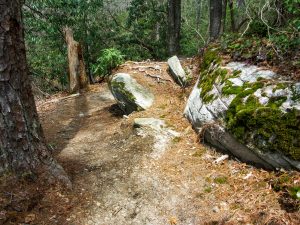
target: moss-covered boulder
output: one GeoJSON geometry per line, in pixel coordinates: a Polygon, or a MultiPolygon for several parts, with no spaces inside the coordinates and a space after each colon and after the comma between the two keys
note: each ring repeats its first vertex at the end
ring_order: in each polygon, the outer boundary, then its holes
{"type": "Polygon", "coordinates": [[[185,115],[189,120],[197,131],[202,134],[206,142],[219,149],[231,153],[242,161],[251,163],[269,169],[281,168],[290,169],[295,168],[300,170],[300,83],[291,82],[283,79],[272,71],[262,69],[255,66],[247,65],[243,63],[233,62],[221,67],[221,60],[216,51],[211,49],[204,56],[201,68],[201,73],[199,79],[190,96],[185,111],[185,115]]]}
{"type": "Polygon", "coordinates": [[[169,72],[171,75],[173,79],[176,83],[182,87],[184,87],[186,86],[188,81],[187,76],[177,56],[174,56],[168,59],[169,72]]]}
{"type": "Polygon", "coordinates": [[[113,76],[109,81],[109,87],[119,106],[126,114],[130,114],[134,111],[140,111],[150,108],[153,103],[154,99],[154,95],[146,88],[141,85],[133,78],[129,74],[123,73],[118,73],[113,76]]]}

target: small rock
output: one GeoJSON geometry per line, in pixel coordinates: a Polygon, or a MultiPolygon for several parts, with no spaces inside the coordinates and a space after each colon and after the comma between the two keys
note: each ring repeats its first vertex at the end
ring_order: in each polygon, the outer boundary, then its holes
{"type": "Polygon", "coordinates": [[[166,127],[166,125],[164,121],[159,119],[151,118],[138,118],[134,119],[134,127],[140,128],[141,127],[149,127],[155,130],[161,130],[161,129],[166,127]]]}
{"type": "Polygon", "coordinates": [[[216,206],[215,207],[214,206],[212,210],[215,214],[216,213],[220,212],[220,209],[216,206]]]}
{"type": "Polygon", "coordinates": [[[174,56],[168,59],[169,70],[175,82],[181,86],[181,87],[185,87],[187,83],[187,79],[186,74],[177,56],[174,56]]]}
{"type": "Polygon", "coordinates": [[[119,106],[126,114],[130,114],[134,111],[141,111],[150,108],[154,101],[154,95],[146,88],[141,85],[134,79],[128,74],[124,73],[118,73],[111,78],[109,82],[109,87],[119,106]]]}
{"type": "Polygon", "coordinates": [[[29,223],[33,222],[36,218],[36,215],[34,214],[28,214],[25,218],[25,223],[29,223]]]}

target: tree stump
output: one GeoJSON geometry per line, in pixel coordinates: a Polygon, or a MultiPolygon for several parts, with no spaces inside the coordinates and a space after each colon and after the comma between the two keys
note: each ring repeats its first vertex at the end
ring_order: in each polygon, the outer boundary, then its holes
{"type": "Polygon", "coordinates": [[[86,88],[88,85],[88,80],[86,72],[84,60],[83,53],[81,46],[78,42],[74,40],[73,36],[73,32],[71,28],[67,27],[64,30],[68,51],[69,74],[69,92],[71,93],[75,93],[82,89],[86,88]]]}

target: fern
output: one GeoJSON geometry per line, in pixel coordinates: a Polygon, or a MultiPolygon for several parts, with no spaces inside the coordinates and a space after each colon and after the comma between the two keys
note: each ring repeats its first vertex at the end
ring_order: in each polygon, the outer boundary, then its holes
{"type": "Polygon", "coordinates": [[[124,62],[124,57],[118,49],[112,48],[108,48],[110,49],[105,49],[101,51],[101,55],[100,56],[97,60],[97,62],[94,66],[94,68],[93,72],[101,77],[103,77],[107,76],[111,74],[113,69],[114,69],[120,65],[124,62]]]}

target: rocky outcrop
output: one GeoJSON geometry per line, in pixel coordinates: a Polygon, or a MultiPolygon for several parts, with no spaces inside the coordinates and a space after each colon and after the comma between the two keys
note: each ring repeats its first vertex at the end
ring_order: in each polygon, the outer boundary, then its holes
{"type": "Polygon", "coordinates": [[[185,87],[187,84],[187,76],[177,56],[174,56],[168,59],[169,71],[171,75],[175,82],[181,86],[181,87],[185,87]]]}
{"type": "Polygon", "coordinates": [[[205,141],[211,145],[235,156],[241,160],[262,167],[269,169],[281,168],[290,169],[295,168],[300,170],[300,84],[282,80],[278,75],[271,71],[262,69],[255,66],[250,66],[243,63],[233,62],[221,67],[221,60],[213,49],[205,54],[201,68],[201,74],[189,98],[184,112],[196,131],[203,136],[205,141]]]}
{"type": "Polygon", "coordinates": [[[154,99],[154,95],[146,88],[141,85],[133,78],[129,74],[123,73],[118,73],[111,78],[109,82],[109,87],[119,106],[126,114],[130,114],[134,111],[140,111],[150,108],[153,103],[154,99]]]}

